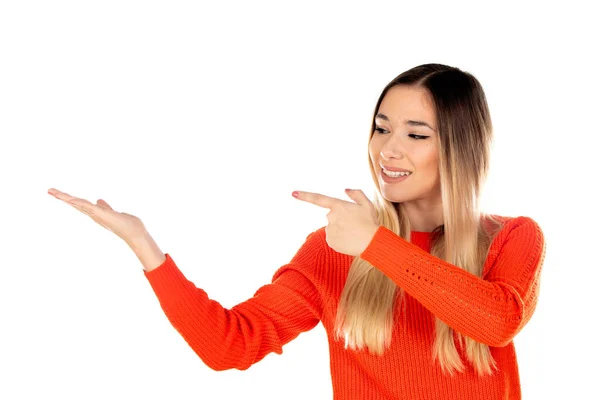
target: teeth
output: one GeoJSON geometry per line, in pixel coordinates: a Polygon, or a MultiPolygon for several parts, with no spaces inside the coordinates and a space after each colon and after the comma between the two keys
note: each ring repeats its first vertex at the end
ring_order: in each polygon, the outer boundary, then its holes
{"type": "Polygon", "coordinates": [[[410,172],[393,172],[383,169],[383,171],[387,176],[395,178],[402,176],[405,176],[410,174],[410,172]]]}

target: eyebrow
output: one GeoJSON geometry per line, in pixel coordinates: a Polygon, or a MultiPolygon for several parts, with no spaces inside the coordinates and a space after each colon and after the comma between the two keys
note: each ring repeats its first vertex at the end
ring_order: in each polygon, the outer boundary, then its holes
{"type": "MultiPolygon", "coordinates": [[[[429,128],[430,129],[435,132],[435,130],[427,123],[423,121],[413,120],[406,120],[403,122],[407,125],[412,126],[424,126],[429,128]]],[[[375,118],[376,119],[381,119],[389,122],[389,118],[385,115],[381,113],[378,113],[375,118]]]]}

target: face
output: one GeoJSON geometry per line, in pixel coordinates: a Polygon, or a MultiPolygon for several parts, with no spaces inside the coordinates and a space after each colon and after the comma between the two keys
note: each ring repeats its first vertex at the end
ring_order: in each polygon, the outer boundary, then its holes
{"type": "Polygon", "coordinates": [[[437,123],[434,109],[430,103],[427,90],[401,85],[391,88],[385,95],[376,114],[375,127],[369,145],[369,153],[372,164],[378,178],[382,196],[387,200],[393,202],[423,202],[425,207],[430,202],[439,203],[441,197],[438,164],[437,123]],[[397,178],[387,178],[382,170],[382,165],[410,171],[408,176],[397,178]]]}

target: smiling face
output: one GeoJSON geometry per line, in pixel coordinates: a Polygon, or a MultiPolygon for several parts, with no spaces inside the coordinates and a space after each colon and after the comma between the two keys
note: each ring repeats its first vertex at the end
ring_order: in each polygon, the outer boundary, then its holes
{"type": "Polygon", "coordinates": [[[374,131],[369,142],[369,155],[381,189],[382,196],[387,200],[393,202],[416,202],[418,208],[425,208],[441,203],[440,180],[438,168],[438,150],[437,123],[434,109],[429,99],[429,93],[424,89],[401,85],[390,88],[384,97],[376,114],[374,131]],[[382,170],[382,166],[411,171],[410,175],[400,179],[386,178],[382,170]]]}

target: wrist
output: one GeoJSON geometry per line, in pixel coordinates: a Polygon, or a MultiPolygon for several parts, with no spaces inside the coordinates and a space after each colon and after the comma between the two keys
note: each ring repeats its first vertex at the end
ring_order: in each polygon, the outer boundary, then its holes
{"type": "Polygon", "coordinates": [[[150,234],[146,231],[143,232],[138,234],[133,237],[131,237],[126,240],[125,241],[130,248],[135,251],[136,248],[144,247],[148,245],[150,243],[154,241],[150,234]]]}
{"type": "Polygon", "coordinates": [[[128,245],[134,252],[142,264],[144,270],[148,272],[153,270],[163,264],[166,258],[164,254],[160,249],[152,237],[147,232],[142,236],[140,236],[132,240],[128,241],[128,245]]]}

